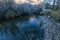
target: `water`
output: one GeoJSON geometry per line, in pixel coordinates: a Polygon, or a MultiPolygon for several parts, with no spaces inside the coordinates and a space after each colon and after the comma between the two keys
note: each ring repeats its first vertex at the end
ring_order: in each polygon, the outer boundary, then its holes
{"type": "Polygon", "coordinates": [[[0,25],[0,40],[43,40],[44,38],[44,29],[43,25],[45,25],[41,23],[44,23],[48,22],[48,19],[46,17],[42,16],[43,17],[39,16],[36,17],[34,16],[31,17],[28,18],[28,19],[24,17],[25,18],[21,18],[14,20],[16,19],[12,20],[7,20],[9,21],[6,20],[2,23],[0,25]],[[43,21],[44,21],[45,22],[43,22],[43,21]]]}
{"type": "Polygon", "coordinates": [[[53,18],[46,16],[28,16],[30,17],[26,16],[28,17],[24,16],[22,17],[21,17],[14,19],[1,20],[0,23],[0,40],[56,40],[54,39],[59,40],[60,40],[60,23],[59,23],[55,21],[54,20],[53,18]]]}

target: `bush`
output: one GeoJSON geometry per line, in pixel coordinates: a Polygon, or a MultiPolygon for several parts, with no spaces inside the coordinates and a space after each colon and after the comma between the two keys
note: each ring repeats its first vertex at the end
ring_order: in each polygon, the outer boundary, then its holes
{"type": "Polygon", "coordinates": [[[42,12],[41,15],[43,14],[43,15],[47,16],[51,16],[51,17],[56,19],[60,19],[60,12],[52,10],[46,10],[42,12]]]}
{"type": "Polygon", "coordinates": [[[59,20],[60,14],[56,11],[52,11],[50,15],[51,17],[52,15],[52,17],[57,19],[58,18],[59,20]]]}
{"type": "Polygon", "coordinates": [[[51,11],[52,10],[42,10],[44,11],[39,14],[41,15],[50,15],[51,11]]]}

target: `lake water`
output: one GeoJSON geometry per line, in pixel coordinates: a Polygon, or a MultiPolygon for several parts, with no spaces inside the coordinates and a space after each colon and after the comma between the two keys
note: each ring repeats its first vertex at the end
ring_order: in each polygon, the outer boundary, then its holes
{"type": "Polygon", "coordinates": [[[28,19],[26,18],[22,18],[11,20],[6,20],[1,22],[0,25],[0,40],[43,40],[44,38],[44,31],[45,30],[41,29],[42,24],[41,26],[41,21],[42,21],[40,17],[29,17],[28,19]]]}

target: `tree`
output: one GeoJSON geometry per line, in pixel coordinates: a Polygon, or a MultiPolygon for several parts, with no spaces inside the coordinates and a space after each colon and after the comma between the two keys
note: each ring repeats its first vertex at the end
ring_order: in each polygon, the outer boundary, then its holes
{"type": "Polygon", "coordinates": [[[4,16],[9,8],[10,8],[13,2],[13,0],[0,0],[0,18],[4,17],[4,16]]]}
{"type": "Polygon", "coordinates": [[[0,12],[1,12],[7,9],[11,6],[13,0],[0,0],[0,12]]]}
{"type": "Polygon", "coordinates": [[[60,9],[60,0],[57,0],[57,3],[56,8],[59,9],[60,9]]]}
{"type": "Polygon", "coordinates": [[[55,7],[56,0],[53,0],[53,6],[52,8],[54,11],[55,7]]]}

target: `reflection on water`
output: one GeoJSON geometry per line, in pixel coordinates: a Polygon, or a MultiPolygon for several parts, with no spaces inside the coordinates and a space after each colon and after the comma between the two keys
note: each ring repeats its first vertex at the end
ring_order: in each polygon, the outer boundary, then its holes
{"type": "MultiPolygon", "coordinates": [[[[39,17],[30,17],[28,20],[25,20],[25,21],[21,21],[21,19],[19,19],[15,21],[8,21],[2,24],[0,24],[0,40],[43,40],[44,35],[43,35],[44,30],[43,29],[41,29],[41,25],[40,24],[41,24],[41,19],[39,17]],[[20,21],[19,21],[20,20],[20,21]]],[[[24,20],[24,19],[23,20],[24,20]]]]}

